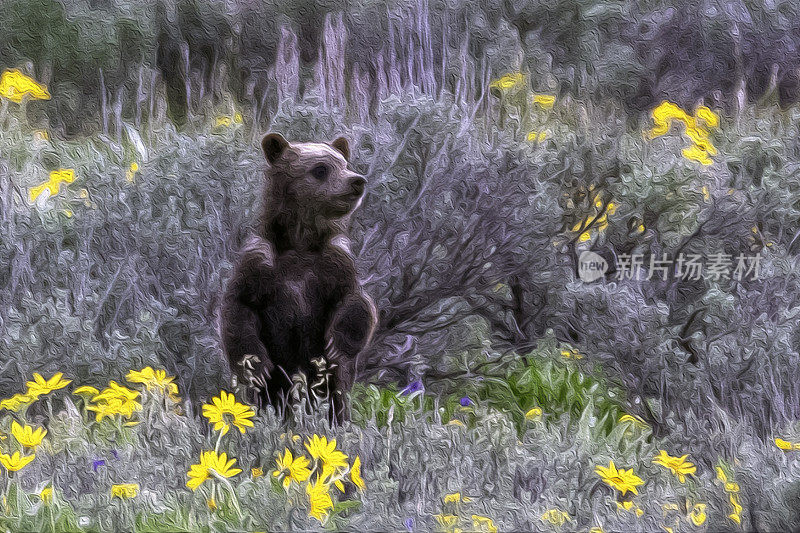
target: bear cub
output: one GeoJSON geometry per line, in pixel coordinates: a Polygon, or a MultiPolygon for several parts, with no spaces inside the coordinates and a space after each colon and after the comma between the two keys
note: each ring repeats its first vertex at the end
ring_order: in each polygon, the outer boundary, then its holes
{"type": "Polygon", "coordinates": [[[357,356],[369,342],[376,324],[376,308],[358,282],[354,260],[347,244],[350,216],[361,203],[367,180],[347,168],[350,153],[347,139],[340,138],[331,143],[289,143],[281,135],[272,133],[264,137],[261,147],[269,165],[264,186],[263,210],[256,232],[247,238],[225,293],[222,312],[222,334],[223,346],[237,382],[245,388],[248,400],[260,406],[271,404],[279,411],[286,408],[294,375],[302,371],[310,380],[321,378],[310,387],[330,402],[331,421],[338,424],[350,417],[345,396],[352,386],[357,368],[357,356]]]}

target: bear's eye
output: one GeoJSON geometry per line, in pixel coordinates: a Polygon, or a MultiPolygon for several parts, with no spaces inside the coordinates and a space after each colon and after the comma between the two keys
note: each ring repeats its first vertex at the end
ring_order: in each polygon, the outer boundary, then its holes
{"type": "Polygon", "coordinates": [[[323,181],[327,178],[329,174],[329,170],[328,166],[324,165],[317,165],[311,170],[311,174],[314,178],[318,180],[323,181]]]}

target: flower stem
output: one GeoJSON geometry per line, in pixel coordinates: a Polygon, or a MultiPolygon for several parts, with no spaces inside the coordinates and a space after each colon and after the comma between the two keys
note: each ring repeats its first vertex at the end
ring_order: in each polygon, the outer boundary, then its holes
{"type": "Polygon", "coordinates": [[[220,431],[216,442],[215,449],[215,453],[218,453],[221,442],[222,437],[224,432],[220,431]]]}
{"type": "Polygon", "coordinates": [[[2,496],[3,496],[3,500],[4,514],[8,514],[10,510],[8,506],[8,496],[10,489],[10,472],[6,472],[5,478],[4,489],[2,496]]]}
{"type": "Polygon", "coordinates": [[[51,528],[52,533],[56,533],[55,522],[52,507],[52,499],[51,502],[47,505],[48,509],[48,512],[51,528]]]}
{"type": "Polygon", "coordinates": [[[238,503],[238,500],[232,485],[225,477],[220,475],[216,471],[211,470],[212,475],[222,483],[225,485],[231,497],[231,501],[240,519],[242,519],[243,515],[238,503]]]}

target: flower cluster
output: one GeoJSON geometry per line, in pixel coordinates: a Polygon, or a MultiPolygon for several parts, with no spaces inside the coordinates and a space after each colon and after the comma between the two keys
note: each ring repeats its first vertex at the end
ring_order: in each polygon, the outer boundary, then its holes
{"type": "Polygon", "coordinates": [[[26,98],[37,100],[49,100],[51,97],[46,85],[40,83],[16,69],[9,69],[4,71],[0,78],[0,96],[16,103],[20,103],[26,98]]]}
{"type": "Polygon", "coordinates": [[[6,410],[17,413],[17,417],[24,423],[15,420],[11,421],[10,431],[14,441],[6,441],[4,445],[13,447],[5,450],[0,449],[0,464],[8,473],[20,471],[34,460],[36,448],[41,445],[47,433],[46,429],[31,426],[24,422],[26,416],[25,411],[34,402],[56,390],[64,388],[70,384],[71,380],[64,379],[62,373],[57,373],[49,379],[45,379],[39,373],[34,373],[33,380],[26,383],[27,389],[25,393],[17,394],[9,398],[0,400],[0,410],[6,410]]]}
{"type": "Polygon", "coordinates": [[[775,445],[780,449],[784,451],[800,450],[800,442],[792,442],[785,440],[781,438],[775,438],[774,441],[775,445]]]}
{"type": "MultiPolygon", "coordinates": [[[[138,401],[140,393],[123,386],[112,380],[109,384],[109,387],[93,395],[91,399],[92,405],[87,406],[87,410],[92,411],[96,413],[96,420],[99,422],[107,417],[112,418],[118,416],[128,419],[132,417],[135,411],[141,410],[142,406],[138,401]]],[[[92,393],[97,389],[86,387],[79,388],[80,393],[92,393]]]]}
{"type": "Polygon", "coordinates": [[[720,461],[716,468],[716,480],[722,484],[724,492],[727,494],[731,509],[728,518],[737,524],[741,526],[741,517],[743,510],[739,497],[739,485],[735,481],[733,473],[729,467],[720,461]]]}
{"type": "Polygon", "coordinates": [[[592,184],[585,190],[575,192],[579,196],[583,196],[584,200],[579,203],[571,199],[567,202],[567,207],[582,214],[571,228],[571,233],[578,242],[585,242],[590,240],[594,235],[599,234],[606,230],[609,224],[608,217],[616,212],[617,204],[605,197],[605,193],[592,184]]]}
{"type": "Polygon", "coordinates": [[[685,128],[685,133],[693,143],[682,151],[684,157],[691,160],[697,161],[704,165],[712,165],[711,156],[716,155],[717,151],[709,138],[710,130],[719,126],[719,117],[707,107],[700,105],[694,115],[690,115],[673,103],[664,101],[652,111],[654,126],[647,134],[652,139],[667,134],[674,122],[682,123],[685,128]]]}
{"type": "MultiPolygon", "coordinates": [[[[629,492],[638,496],[637,488],[645,483],[641,478],[633,473],[633,469],[618,469],[612,460],[608,467],[598,466],[595,471],[606,484],[619,492],[617,505],[620,510],[635,512],[637,516],[642,516],[645,512],[630,499],[624,495],[629,492]]],[[[675,525],[670,527],[664,526],[665,530],[677,530],[681,519],[685,520],[698,527],[704,524],[707,519],[707,503],[693,502],[688,495],[679,500],[684,504],[680,506],[676,503],[666,503],[662,506],[665,519],[670,512],[677,514],[675,525]]],[[[733,474],[729,467],[721,461],[716,468],[716,479],[723,484],[723,489],[728,497],[732,509],[727,518],[741,526],[741,517],[743,509],[739,499],[739,486],[733,479],[733,474]]],[[[688,460],[688,454],[679,457],[670,455],[664,450],[660,450],[658,455],[653,458],[652,463],[661,466],[671,473],[682,484],[686,483],[688,476],[695,476],[698,468],[688,460]]]]}
{"type": "MultiPolygon", "coordinates": [[[[541,143],[551,135],[547,128],[546,113],[541,113],[553,109],[557,98],[550,94],[534,93],[529,91],[530,77],[526,74],[517,72],[507,74],[489,83],[489,90],[491,94],[500,99],[502,105],[512,108],[519,116],[519,121],[530,121],[524,126],[536,128],[532,130],[526,129],[527,133],[526,137],[528,141],[541,143]]],[[[505,109],[500,112],[505,114],[505,109]]]]}
{"type": "Polygon", "coordinates": [[[160,369],[156,370],[149,366],[139,371],[130,371],[126,376],[126,380],[131,383],[136,383],[143,384],[148,391],[156,392],[169,397],[175,401],[179,401],[177,384],[174,383],[175,377],[167,375],[165,370],[160,369]]]}
{"type": "MultiPolygon", "coordinates": [[[[250,407],[237,401],[234,395],[225,391],[221,391],[219,396],[212,399],[212,403],[203,405],[203,415],[213,424],[213,428],[218,434],[214,450],[205,450],[201,452],[199,463],[191,465],[187,474],[189,478],[185,485],[193,491],[197,491],[205,482],[209,480],[210,492],[207,501],[209,510],[216,511],[219,507],[217,500],[217,481],[226,488],[231,505],[240,513],[237,499],[233,488],[228,479],[241,473],[242,469],[236,467],[237,459],[233,457],[229,458],[226,452],[220,452],[222,437],[227,434],[232,425],[237,427],[243,435],[247,427],[253,427],[253,422],[249,419],[255,416],[255,411],[250,407]]],[[[169,391],[169,383],[155,375],[149,381],[154,388],[159,382],[163,389],[169,391]]]]}
{"type": "Polygon", "coordinates": [[[447,533],[457,533],[463,531],[471,531],[487,533],[497,533],[498,529],[491,518],[486,516],[466,512],[465,505],[473,501],[473,498],[464,496],[459,492],[446,494],[443,498],[442,512],[434,516],[438,530],[447,533]]]}
{"type": "Polygon", "coordinates": [[[367,488],[361,474],[361,459],[357,455],[352,463],[348,463],[348,456],[337,448],[336,438],[328,441],[327,437],[314,434],[304,442],[304,447],[311,459],[300,453],[293,453],[288,447],[275,459],[276,468],[271,475],[279,482],[284,491],[289,492],[293,486],[304,487],[304,492],[308,499],[309,515],[322,522],[326,521],[335,505],[331,492],[333,486],[341,493],[346,493],[345,483],[350,483],[361,492],[367,488]]]}
{"type": "Polygon", "coordinates": [[[34,203],[43,193],[47,192],[47,198],[58,194],[62,183],[67,184],[74,182],[75,178],[75,173],[73,169],[61,169],[49,172],[49,180],[37,186],[33,187],[29,190],[29,202],[34,203]]]}
{"type": "Polygon", "coordinates": [[[63,374],[59,372],[46,381],[38,372],[33,374],[33,380],[26,383],[27,389],[25,393],[16,394],[9,398],[0,400],[0,410],[4,409],[15,412],[19,412],[29,406],[43,396],[45,396],[54,391],[64,388],[71,383],[71,380],[67,380],[63,378],[63,374]]]}

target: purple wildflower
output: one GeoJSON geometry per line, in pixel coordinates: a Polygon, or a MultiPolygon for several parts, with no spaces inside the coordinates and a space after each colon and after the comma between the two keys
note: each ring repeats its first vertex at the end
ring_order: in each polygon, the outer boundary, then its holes
{"type": "Polygon", "coordinates": [[[423,389],[423,383],[419,380],[415,380],[406,386],[400,393],[402,395],[407,395],[419,391],[423,389]]]}
{"type": "Polygon", "coordinates": [[[413,518],[407,518],[404,522],[405,527],[406,527],[409,532],[413,531],[413,527],[414,523],[413,518]]]}
{"type": "Polygon", "coordinates": [[[467,397],[465,396],[460,399],[460,405],[463,407],[467,407],[471,405],[472,405],[473,402],[467,397]]]}
{"type": "Polygon", "coordinates": [[[96,474],[97,471],[100,466],[105,466],[107,462],[103,459],[94,459],[92,465],[93,470],[96,474]]]}

